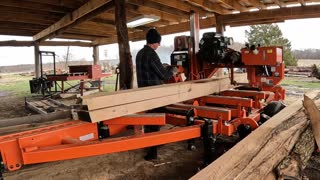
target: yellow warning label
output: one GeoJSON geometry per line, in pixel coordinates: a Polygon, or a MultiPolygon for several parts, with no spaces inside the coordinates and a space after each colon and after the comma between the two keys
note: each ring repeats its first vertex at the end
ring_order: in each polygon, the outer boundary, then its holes
{"type": "Polygon", "coordinates": [[[272,49],[268,49],[267,52],[268,53],[272,53],[274,51],[272,49]]]}

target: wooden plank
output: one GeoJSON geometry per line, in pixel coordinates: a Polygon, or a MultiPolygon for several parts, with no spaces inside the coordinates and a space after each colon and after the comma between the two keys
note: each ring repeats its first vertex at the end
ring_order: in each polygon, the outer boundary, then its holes
{"type": "Polygon", "coordinates": [[[40,122],[39,123],[37,122],[28,123],[24,124],[20,124],[12,126],[4,127],[0,127],[0,135],[5,135],[20,132],[29,130],[33,130],[38,128],[43,127],[50,125],[59,124],[65,122],[71,121],[71,119],[67,118],[65,119],[59,119],[50,121],[40,122]]]}
{"type": "Polygon", "coordinates": [[[68,14],[52,25],[34,36],[33,35],[33,40],[38,40],[43,39],[53,33],[58,31],[59,30],[68,26],[75,22],[80,20],[80,18],[83,18],[90,13],[99,8],[113,1],[109,0],[91,0],[89,1],[78,9],[68,14]]]}
{"type": "MultiPolygon", "coordinates": [[[[100,97],[84,98],[82,104],[88,107],[87,115],[89,115],[91,122],[96,122],[110,119],[126,115],[144,111],[188,100],[199,97],[204,96],[230,88],[230,81],[228,77],[220,78],[193,81],[149,87],[125,91],[118,93],[112,93],[112,94],[100,97]]],[[[240,76],[236,77],[238,82],[245,81],[246,79],[245,73],[240,76]]],[[[83,114],[79,115],[83,117],[83,114]]]]}
{"type": "MultiPolygon", "coordinates": [[[[283,158],[287,156],[297,140],[299,139],[301,133],[306,129],[308,122],[306,117],[302,110],[302,101],[296,101],[296,102],[287,107],[270,119],[260,127],[215,161],[190,179],[194,180],[202,179],[264,179],[283,158]]],[[[319,91],[315,91],[306,95],[313,99],[319,94],[319,91]]]]}
{"type": "Polygon", "coordinates": [[[0,128],[2,128],[10,126],[14,126],[22,124],[28,124],[39,123],[56,120],[56,119],[60,119],[71,118],[71,114],[70,111],[60,111],[56,112],[47,114],[40,114],[28,116],[21,117],[8,119],[4,119],[0,120],[0,128]]]}

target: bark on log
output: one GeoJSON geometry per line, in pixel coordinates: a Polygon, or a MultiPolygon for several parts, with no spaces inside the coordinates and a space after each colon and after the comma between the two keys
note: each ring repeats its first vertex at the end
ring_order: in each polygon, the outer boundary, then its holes
{"type": "Polygon", "coordinates": [[[21,117],[9,119],[4,119],[0,120],[0,128],[4,128],[9,126],[13,126],[17,125],[26,124],[38,123],[51,121],[59,119],[70,118],[71,118],[71,114],[70,111],[58,111],[58,112],[46,114],[40,114],[28,116],[21,117]]]}
{"type": "Polygon", "coordinates": [[[292,152],[278,165],[276,170],[279,177],[279,179],[292,178],[302,179],[303,177],[302,171],[304,170],[311,156],[315,149],[315,139],[319,141],[320,121],[320,112],[318,106],[320,103],[320,99],[315,102],[308,97],[304,96],[303,106],[304,106],[308,114],[311,123],[296,144],[292,152]],[[317,136],[317,138],[314,137],[317,136]]]}
{"type": "MultiPolygon", "coordinates": [[[[270,173],[290,152],[299,138],[302,132],[304,132],[308,125],[308,121],[306,116],[302,110],[302,102],[297,101],[277,114],[235,146],[211,164],[190,179],[194,179],[237,179],[265,179],[270,173]]],[[[306,94],[312,99],[318,95],[317,91],[306,94]]]]}
{"type": "Polygon", "coordinates": [[[320,146],[320,112],[317,106],[316,105],[309,97],[305,96],[304,95],[304,100],[303,104],[305,108],[308,113],[311,123],[311,125],[316,142],[319,148],[320,146]]]}
{"type": "Polygon", "coordinates": [[[312,133],[311,127],[310,124],[304,133],[303,131],[303,133],[297,142],[292,151],[288,156],[283,159],[277,167],[276,169],[277,175],[280,179],[285,179],[289,177],[292,178],[301,179],[302,177],[302,172],[307,165],[307,163],[315,149],[314,137],[312,133]]]}

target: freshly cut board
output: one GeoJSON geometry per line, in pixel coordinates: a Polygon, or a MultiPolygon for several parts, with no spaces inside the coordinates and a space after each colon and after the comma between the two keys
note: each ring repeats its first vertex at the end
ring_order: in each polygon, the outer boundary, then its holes
{"type": "MultiPolygon", "coordinates": [[[[143,88],[122,91],[108,94],[109,95],[94,97],[84,97],[82,100],[82,104],[87,106],[87,111],[83,111],[79,113],[79,117],[85,118],[93,122],[97,122],[127,115],[152,109],[188,100],[212,94],[233,87],[230,83],[230,79],[227,77],[220,78],[208,79],[184,82],[143,88]]],[[[240,74],[235,77],[236,82],[246,82],[246,74],[240,74]]]]}

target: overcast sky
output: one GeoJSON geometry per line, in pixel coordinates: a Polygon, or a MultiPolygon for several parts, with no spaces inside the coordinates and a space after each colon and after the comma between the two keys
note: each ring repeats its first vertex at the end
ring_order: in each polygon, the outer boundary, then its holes
{"type": "MultiPolygon", "coordinates": [[[[320,49],[319,45],[320,39],[320,18],[314,18],[312,19],[294,20],[290,20],[278,24],[283,34],[283,36],[291,41],[292,47],[294,49],[304,49],[311,48],[320,49]]],[[[34,54],[33,47],[0,47],[0,66],[10,65],[25,64],[33,64],[34,58],[34,54]]],[[[249,29],[248,25],[243,27],[227,27],[226,29],[225,36],[232,37],[236,43],[237,42],[244,43],[246,39],[245,36],[245,30],[249,29]]],[[[72,54],[73,59],[81,59],[92,60],[92,48],[76,47],[70,47],[70,51],[72,54]]],[[[108,58],[117,58],[118,54],[117,44],[112,44],[114,45],[102,46],[100,48],[100,59],[105,59],[104,53],[104,49],[108,48],[108,58]]],[[[63,57],[67,51],[67,47],[40,47],[40,50],[53,51],[58,55],[58,59],[63,57]]],[[[7,36],[0,36],[0,40],[31,40],[31,37],[7,36]]],[[[173,44],[173,39],[177,34],[173,35],[163,36],[161,44],[164,45],[169,45],[173,44]]],[[[130,43],[131,50],[136,49],[140,49],[145,43],[145,41],[130,43]]],[[[215,31],[214,27],[213,29],[205,30],[203,31],[215,31]]],[[[44,60],[44,64],[47,61],[51,61],[49,60],[44,60]]],[[[189,33],[181,33],[186,35],[189,33]]]]}

